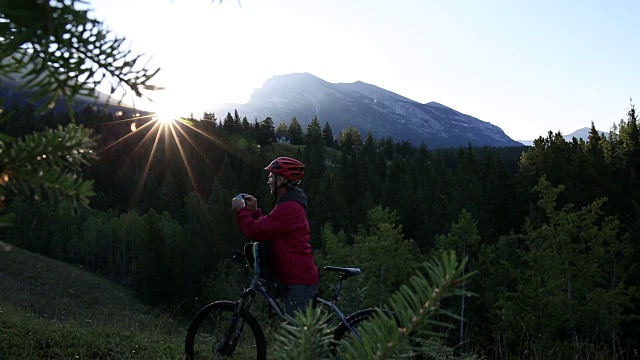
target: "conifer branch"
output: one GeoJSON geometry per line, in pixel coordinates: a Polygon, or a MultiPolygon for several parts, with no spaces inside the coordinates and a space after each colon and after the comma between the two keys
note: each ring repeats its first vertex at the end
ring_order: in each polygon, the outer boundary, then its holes
{"type": "Polygon", "coordinates": [[[434,258],[422,264],[422,271],[418,270],[409,281],[410,285],[403,285],[389,300],[389,312],[379,312],[372,321],[364,323],[358,330],[362,338],[362,342],[352,341],[347,347],[348,358],[359,359],[387,359],[398,356],[398,351],[403,356],[410,356],[416,352],[424,352],[428,349],[422,344],[429,343],[430,338],[445,336],[436,329],[453,327],[439,318],[453,318],[459,320],[458,316],[442,307],[442,301],[453,296],[467,296],[472,295],[458,287],[464,279],[471,277],[474,273],[462,275],[462,270],[466,265],[467,259],[462,260],[459,264],[454,252],[442,253],[441,259],[434,258]]]}
{"type": "Polygon", "coordinates": [[[64,127],[60,126],[56,129],[49,129],[31,134],[10,143],[0,142],[0,163],[2,167],[0,171],[0,195],[5,196],[5,189],[10,190],[15,193],[33,193],[36,199],[41,199],[44,195],[56,200],[70,199],[74,207],[78,204],[88,205],[88,198],[94,194],[92,187],[93,181],[84,179],[78,175],[82,165],[88,164],[87,157],[91,155],[95,140],[90,129],[72,124],[64,127]]]}
{"type": "MultiPolygon", "coordinates": [[[[380,311],[369,320],[359,324],[357,328],[362,341],[357,341],[353,335],[341,341],[339,357],[347,359],[388,359],[398,357],[409,357],[419,352],[424,353],[433,348],[433,338],[445,336],[436,330],[440,328],[451,328],[452,325],[441,320],[445,318],[460,319],[441,305],[445,299],[456,296],[468,296],[472,294],[459,288],[462,281],[471,277],[475,272],[463,274],[462,270],[466,265],[467,259],[458,262],[455,252],[443,253],[439,259],[435,257],[422,264],[422,269],[418,270],[409,280],[409,285],[403,285],[389,300],[388,311],[380,311]]],[[[276,352],[274,356],[279,359],[331,359],[328,347],[331,341],[329,330],[326,326],[330,314],[321,315],[321,311],[308,309],[305,314],[299,313],[296,318],[298,325],[285,324],[279,331],[277,337],[277,344],[273,347],[276,352]]]]}

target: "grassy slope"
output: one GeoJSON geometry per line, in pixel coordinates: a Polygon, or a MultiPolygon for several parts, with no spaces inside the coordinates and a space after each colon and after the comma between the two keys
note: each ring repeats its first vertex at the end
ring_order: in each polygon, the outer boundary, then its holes
{"type": "Polygon", "coordinates": [[[186,324],[175,322],[167,315],[144,306],[134,298],[129,290],[76,267],[19,249],[0,241],[0,359],[179,359],[183,357],[183,338],[186,331],[186,324]]]}

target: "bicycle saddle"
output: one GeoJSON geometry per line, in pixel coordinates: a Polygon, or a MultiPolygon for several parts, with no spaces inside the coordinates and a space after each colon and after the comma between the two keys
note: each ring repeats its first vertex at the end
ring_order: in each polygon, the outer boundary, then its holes
{"type": "Polygon", "coordinates": [[[361,269],[357,268],[342,267],[328,266],[324,266],[323,269],[327,271],[331,271],[340,273],[344,278],[358,275],[361,273],[361,269]]]}

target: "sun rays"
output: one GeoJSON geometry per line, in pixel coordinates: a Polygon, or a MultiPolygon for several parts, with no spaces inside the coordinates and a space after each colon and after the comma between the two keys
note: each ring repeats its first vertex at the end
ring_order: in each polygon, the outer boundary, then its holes
{"type": "Polygon", "coordinates": [[[203,131],[192,125],[192,120],[186,119],[163,112],[152,113],[143,115],[136,113],[129,117],[121,118],[126,115],[120,111],[115,113],[117,119],[104,125],[115,126],[119,125],[129,125],[130,132],[107,145],[95,154],[99,156],[106,153],[116,146],[128,140],[139,141],[133,150],[128,153],[130,159],[134,154],[146,151],[149,157],[145,159],[144,172],[131,200],[132,208],[136,204],[148,179],[157,151],[163,146],[167,156],[173,151],[177,151],[194,191],[200,193],[188,155],[185,146],[191,146],[202,158],[206,158],[205,153],[199,148],[193,136],[201,136],[214,143],[222,149],[229,152],[235,152],[232,147],[224,141],[217,138],[212,134],[203,131]],[[138,140],[143,132],[142,140],[138,140]]]}

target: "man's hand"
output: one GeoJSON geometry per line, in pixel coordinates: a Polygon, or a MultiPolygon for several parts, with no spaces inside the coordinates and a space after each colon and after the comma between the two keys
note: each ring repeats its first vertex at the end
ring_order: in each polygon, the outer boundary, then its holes
{"type": "Polygon", "coordinates": [[[254,197],[254,196],[247,194],[246,194],[242,197],[244,197],[246,203],[246,207],[250,209],[252,212],[257,210],[257,198],[254,197]]]}
{"type": "Polygon", "coordinates": [[[252,212],[256,210],[257,210],[257,200],[254,196],[246,194],[243,195],[244,200],[244,204],[243,201],[237,198],[233,198],[232,201],[232,209],[236,212],[245,207],[249,208],[252,212]]]}

